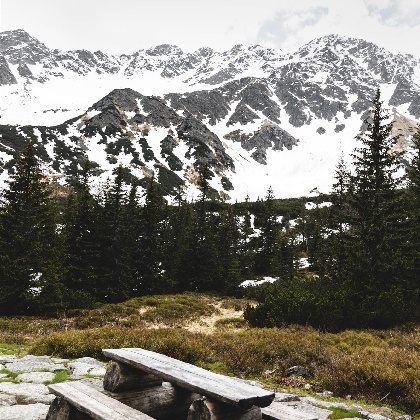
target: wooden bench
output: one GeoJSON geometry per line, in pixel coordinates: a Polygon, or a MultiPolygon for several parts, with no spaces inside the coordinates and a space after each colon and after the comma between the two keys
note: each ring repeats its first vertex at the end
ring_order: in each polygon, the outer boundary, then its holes
{"type": "Polygon", "coordinates": [[[187,418],[193,420],[204,418],[214,420],[226,418],[234,420],[248,420],[261,419],[261,408],[270,405],[274,398],[274,393],[249,384],[235,378],[223,376],[161,354],[138,348],[125,348],[121,349],[103,349],[103,354],[113,360],[113,364],[108,370],[104,380],[104,390],[115,391],[119,388],[123,389],[127,382],[133,383],[133,373],[127,374],[130,370],[139,371],[138,384],[140,384],[142,376],[148,382],[162,380],[192,393],[200,395],[204,398],[196,399],[191,405],[187,418]]]}
{"type": "Polygon", "coordinates": [[[153,375],[173,384],[215,400],[234,405],[243,409],[248,409],[253,406],[264,407],[270,405],[274,398],[274,393],[255,386],[250,385],[237,379],[217,374],[195,366],[172,358],[164,355],[139,348],[125,348],[121,349],[107,349],[103,350],[103,354],[111,359],[131,366],[142,371],[153,375]]]}
{"type": "Polygon", "coordinates": [[[46,420],[80,420],[84,419],[109,420],[153,420],[153,418],[118,401],[79,381],[73,382],[64,382],[47,386],[51,392],[58,396],[54,401],[49,410],[46,420]]]}
{"type": "Polygon", "coordinates": [[[80,381],[49,385],[50,391],[57,395],[48,413],[47,420],[84,420],[88,419],[107,420],[146,420],[150,419],[167,420],[315,420],[314,417],[281,403],[272,402],[274,398],[274,393],[235,378],[219,375],[164,355],[138,348],[104,349],[103,354],[113,360],[108,368],[102,384],[91,382],[90,386],[80,381]]]}

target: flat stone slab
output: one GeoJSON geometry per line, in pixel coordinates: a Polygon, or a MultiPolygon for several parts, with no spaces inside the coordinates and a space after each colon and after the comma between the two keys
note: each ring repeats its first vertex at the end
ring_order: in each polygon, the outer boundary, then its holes
{"type": "Polygon", "coordinates": [[[288,393],[275,393],[275,396],[274,401],[277,402],[287,402],[300,401],[300,399],[299,395],[288,393]]]}
{"type": "Polygon", "coordinates": [[[387,417],[377,414],[368,414],[367,419],[370,420],[391,420],[389,419],[391,418],[387,417]]]}
{"type": "MultiPolygon", "coordinates": [[[[26,403],[40,403],[47,404],[51,403],[54,398],[54,396],[49,393],[47,386],[41,384],[19,383],[19,384],[8,382],[0,382],[0,392],[6,393],[12,395],[24,397],[26,403]]],[[[1,415],[0,419],[2,419],[1,415]]]]}
{"type": "Polygon", "coordinates": [[[16,380],[22,382],[27,382],[37,384],[42,384],[46,382],[50,382],[55,378],[55,374],[52,372],[27,372],[29,373],[25,373],[19,374],[16,378],[16,380]]]}
{"type": "Polygon", "coordinates": [[[85,357],[76,360],[68,364],[68,369],[72,370],[72,378],[79,378],[85,375],[100,376],[104,376],[106,372],[105,363],[99,361],[95,359],[89,357],[85,357]]]}
{"type": "Polygon", "coordinates": [[[0,355],[0,364],[4,364],[12,362],[19,359],[14,355],[0,355]]]}
{"type": "Polygon", "coordinates": [[[289,406],[294,408],[298,411],[302,412],[315,417],[319,420],[326,420],[333,411],[327,409],[318,407],[313,405],[307,401],[306,402],[304,397],[299,401],[295,402],[281,403],[289,406]]]}
{"type": "Polygon", "coordinates": [[[45,420],[49,409],[49,406],[45,404],[38,404],[20,405],[16,405],[5,407],[0,407],[0,419],[5,420],[45,420]]]}
{"type": "Polygon", "coordinates": [[[47,371],[53,372],[61,370],[65,370],[67,368],[62,364],[57,364],[52,361],[48,356],[36,356],[28,355],[22,358],[14,360],[5,364],[6,369],[13,373],[24,372],[47,371]]]}
{"type": "Polygon", "coordinates": [[[17,401],[15,396],[14,395],[0,394],[0,407],[15,405],[17,404],[17,401]]]}

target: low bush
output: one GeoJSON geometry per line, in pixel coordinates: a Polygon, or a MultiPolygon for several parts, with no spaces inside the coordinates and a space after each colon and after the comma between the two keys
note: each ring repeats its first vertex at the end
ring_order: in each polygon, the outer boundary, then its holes
{"type": "Polygon", "coordinates": [[[105,348],[140,347],[163,353],[175,358],[227,374],[262,380],[278,388],[300,386],[306,383],[315,384],[321,389],[332,390],[336,396],[359,398],[404,409],[411,414],[420,414],[420,327],[412,323],[401,327],[383,330],[347,330],[336,333],[328,333],[310,326],[292,325],[280,328],[245,328],[243,320],[228,319],[217,322],[217,331],[212,334],[193,333],[183,328],[192,320],[214,313],[222,301],[214,296],[192,294],[187,296],[182,295],[168,296],[145,297],[131,300],[123,304],[109,305],[89,311],[74,311],[64,319],[20,318],[0,318],[0,342],[17,344],[20,349],[20,343],[30,344],[29,353],[41,355],[46,354],[70,358],[89,356],[104,360],[101,351],[105,348]],[[298,364],[306,369],[306,376],[294,382],[287,369],[298,364]],[[95,327],[81,328],[82,319],[88,319],[87,326],[99,322],[95,327]],[[144,316],[149,310],[153,314],[147,322],[144,316]],[[160,329],[156,327],[152,322],[159,322],[160,329]],[[177,325],[168,329],[165,325],[177,325]]]}

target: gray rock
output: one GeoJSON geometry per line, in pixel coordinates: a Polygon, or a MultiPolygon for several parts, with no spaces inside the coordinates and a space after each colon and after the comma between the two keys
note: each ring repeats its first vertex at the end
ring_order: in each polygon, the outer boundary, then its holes
{"type": "Polygon", "coordinates": [[[333,395],[334,394],[330,391],[328,391],[326,390],[321,393],[317,393],[317,394],[319,397],[327,399],[332,397],[333,395]]]}
{"type": "Polygon", "coordinates": [[[8,85],[15,84],[18,82],[17,81],[10,69],[9,65],[6,59],[2,56],[0,56],[0,86],[3,85],[8,85]]]}
{"type": "Polygon", "coordinates": [[[36,384],[43,384],[43,383],[52,381],[55,377],[55,374],[51,372],[27,372],[29,373],[25,373],[19,374],[16,378],[16,380],[22,382],[30,382],[36,384]]]}
{"type": "Polygon", "coordinates": [[[288,369],[288,373],[289,375],[306,376],[307,372],[306,368],[302,366],[293,366],[288,369]]]}
{"type": "Polygon", "coordinates": [[[34,404],[24,405],[16,405],[5,407],[0,407],[0,419],[5,420],[45,420],[47,414],[49,409],[49,405],[38,403],[34,404]]]}
{"type": "Polygon", "coordinates": [[[4,373],[0,374],[0,379],[5,379],[9,377],[9,375],[7,374],[2,374],[4,373]]]}
{"type": "Polygon", "coordinates": [[[72,378],[78,378],[84,375],[100,376],[104,376],[106,372],[105,363],[100,362],[92,358],[87,357],[81,358],[74,361],[68,364],[68,368],[72,371],[72,378]]]}
{"type": "MultiPolygon", "coordinates": [[[[19,359],[14,355],[0,355],[0,363],[4,365],[4,364],[13,362],[19,359]]],[[[3,367],[4,369],[4,366],[3,367]]]]}
{"type": "Polygon", "coordinates": [[[409,415],[401,415],[403,416],[399,416],[394,419],[396,420],[412,420],[412,417],[409,415]]]}
{"type": "Polygon", "coordinates": [[[314,405],[310,403],[304,399],[301,399],[301,401],[295,402],[286,403],[286,404],[295,408],[299,411],[303,411],[305,413],[316,416],[318,420],[326,420],[329,416],[331,413],[331,411],[327,409],[314,405]]]}
{"type": "Polygon", "coordinates": [[[0,394],[0,407],[9,406],[17,404],[17,401],[15,396],[14,395],[0,394]]]}
{"type": "Polygon", "coordinates": [[[300,397],[299,396],[295,394],[285,393],[275,393],[275,397],[274,401],[279,402],[288,402],[299,401],[300,399],[300,397]]]}
{"type": "Polygon", "coordinates": [[[49,404],[54,397],[49,393],[48,389],[45,385],[39,384],[19,383],[19,384],[8,382],[0,382],[0,392],[1,392],[17,396],[24,399],[26,403],[40,403],[49,404]]]}
{"type": "Polygon", "coordinates": [[[48,356],[36,356],[28,355],[10,363],[6,363],[6,369],[14,373],[24,372],[47,371],[53,372],[66,369],[63,364],[57,364],[52,362],[48,356]]]}
{"type": "Polygon", "coordinates": [[[367,415],[367,419],[370,420],[391,420],[389,419],[391,418],[387,417],[377,414],[371,414],[371,413],[367,415]]]}
{"type": "Polygon", "coordinates": [[[50,359],[53,363],[60,364],[64,364],[68,363],[69,360],[68,359],[58,358],[51,357],[50,359]]]}
{"type": "Polygon", "coordinates": [[[349,408],[347,404],[338,402],[324,401],[316,398],[310,397],[303,397],[302,396],[301,401],[305,402],[305,403],[326,408],[329,408],[333,406],[337,407],[341,407],[346,409],[350,409],[349,408]]]}

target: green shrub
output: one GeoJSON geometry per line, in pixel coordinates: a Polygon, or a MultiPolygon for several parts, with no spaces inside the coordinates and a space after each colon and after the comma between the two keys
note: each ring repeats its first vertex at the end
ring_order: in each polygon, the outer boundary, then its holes
{"type": "Polygon", "coordinates": [[[333,412],[328,417],[328,419],[332,420],[336,420],[348,418],[360,418],[360,415],[357,410],[351,409],[351,410],[341,407],[335,407],[333,406],[328,408],[333,412]]]}

